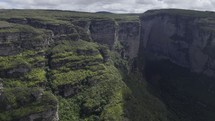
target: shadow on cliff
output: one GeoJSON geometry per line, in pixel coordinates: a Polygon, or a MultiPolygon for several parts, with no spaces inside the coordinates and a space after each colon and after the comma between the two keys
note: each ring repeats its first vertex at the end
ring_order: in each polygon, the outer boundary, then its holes
{"type": "Polygon", "coordinates": [[[198,74],[190,72],[191,71],[187,69],[176,65],[166,60],[162,60],[164,61],[153,61],[155,62],[150,61],[146,62],[145,73],[147,81],[152,87],[160,101],[162,101],[165,105],[167,110],[176,118],[181,121],[214,121],[215,117],[214,115],[215,109],[215,98],[214,94],[215,88],[215,83],[214,79],[206,76],[202,74],[198,74]]]}
{"type": "Polygon", "coordinates": [[[174,116],[170,115],[164,103],[158,98],[153,94],[153,90],[151,86],[145,80],[140,72],[135,72],[137,73],[132,73],[124,79],[124,81],[129,89],[129,92],[125,94],[124,95],[125,104],[124,105],[124,109],[126,116],[129,120],[134,121],[176,121],[174,118],[174,116]]]}

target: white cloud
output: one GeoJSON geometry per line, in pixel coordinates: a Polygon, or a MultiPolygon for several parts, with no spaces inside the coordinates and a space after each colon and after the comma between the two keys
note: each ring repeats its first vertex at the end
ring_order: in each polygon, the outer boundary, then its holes
{"type": "Polygon", "coordinates": [[[0,9],[9,8],[11,6],[9,4],[3,1],[0,1],[0,9]]]}
{"type": "Polygon", "coordinates": [[[86,11],[93,12],[100,11],[121,12],[125,12],[129,13],[134,12],[139,12],[137,13],[143,12],[149,9],[168,8],[177,8],[188,9],[203,10],[207,10],[214,11],[215,9],[215,0],[1,0],[0,3],[0,8],[9,8],[30,9],[58,9],[69,10],[82,11],[86,11]]]}

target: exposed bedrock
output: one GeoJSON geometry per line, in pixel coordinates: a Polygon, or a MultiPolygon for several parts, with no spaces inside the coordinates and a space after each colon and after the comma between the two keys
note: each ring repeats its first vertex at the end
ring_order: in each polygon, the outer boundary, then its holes
{"type": "Polygon", "coordinates": [[[214,76],[215,72],[215,61],[213,51],[215,47],[215,34],[213,30],[214,23],[208,22],[211,18],[201,17],[202,16],[197,17],[182,15],[163,13],[153,15],[152,13],[151,16],[149,11],[141,17],[141,23],[142,27],[141,34],[142,35],[141,40],[141,52],[145,52],[151,59],[161,60],[162,59],[167,59],[176,64],[188,68],[194,72],[206,74],[210,76],[214,76]]]}
{"type": "Polygon", "coordinates": [[[140,17],[141,21],[141,33],[139,57],[144,59],[144,70],[147,80],[157,92],[160,98],[166,105],[170,111],[174,112],[181,121],[213,121],[215,117],[213,115],[215,110],[214,109],[214,96],[215,84],[214,80],[215,74],[215,60],[214,55],[215,45],[214,20],[212,15],[207,15],[203,12],[199,12],[182,10],[153,10],[145,13],[140,17]]]}

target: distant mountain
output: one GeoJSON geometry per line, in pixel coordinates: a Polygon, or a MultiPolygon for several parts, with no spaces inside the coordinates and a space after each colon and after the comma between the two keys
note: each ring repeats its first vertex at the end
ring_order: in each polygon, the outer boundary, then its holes
{"type": "Polygon", "coordinates": [[[107,14],[113,14],[113,13],[106,11],[99,11],[95,13],[107,14]]]}

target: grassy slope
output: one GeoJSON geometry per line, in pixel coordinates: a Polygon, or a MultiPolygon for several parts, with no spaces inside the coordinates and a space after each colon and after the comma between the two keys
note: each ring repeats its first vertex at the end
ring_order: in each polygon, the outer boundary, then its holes
{"type": "Polygon", "coordinates": [[[176,9],[159,9],[155,10],[149,10],[144,13],[143,16],[153,16],[161,14],[165,14],[177,16],[192,17],[200,18],[203,17],[215,17],[215,13],[214,12],[206,11],[196,11],[192,10],[176,9]]]}
{"type": "Polygon", "coordinates": [[[44,21],[51,21],[55,23],[60,23],[64,21],[71,20],[72,18],[77,20],[78,19],[83,19],[81,20],[90,19],[114,19],[118,21],[139,21],[138,19],[138,15],[136,14],[111,14],[93,13],[69,11],[51,10],[0,10],[4,12],[1,12],[0,15],[1,16],[0,19],[3,20],[13,18],[25,19],[26,18],[36,18],[41,19],[44,21]]]}

